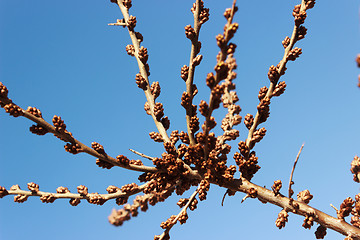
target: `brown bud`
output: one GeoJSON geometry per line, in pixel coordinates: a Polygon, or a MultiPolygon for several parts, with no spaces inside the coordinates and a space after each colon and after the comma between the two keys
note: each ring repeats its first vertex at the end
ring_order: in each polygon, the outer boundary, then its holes
{"type": "Polygon", "coordinates": [[[127,157],[122,155],[119,155],[116,157],[118,162],[121,164],[126,166],[129,165],[129,159],[127,157]]]}
{"type": "Polygon", "coordinates": [[[44,194],[44,195],[40,197],[40,200],[44,203],[53,203],[56,199],[56,197],[52,194],[44,194]]]}
{"type": "Polygon", "coordinates": [[[144,90],[148,89],[147,88],[147,82],[145,78],[139,73],[137,74],[136,75],[135,79],[136,81],[136,85],[137,83],[138,87],[144,90]]]}
{"type": "Polygon", "coordinates": [[[14,117],[18,117],[23,115],[22,109],[18,106],[15,104],[11,103],[4,105],[4,110],[12,116],[14,117]]]}
{"type": "Polygon", "coordinates": [[[156,142],[163,142],[163,139],[160,133],[152,132],[149,133],[150,138],[154,140],[156,142]]]}
{"type": "Polygon", "coordinates": [[[203,57],[202,55],[198,55],[193,59],[192,64],[194,66],[198,66],[200,63],[203,57]]]}
{"type": "Polygon", "coordinates": [[[287,48],[290,43],[290,39],[287,35],[284,40],[282,42],[283,47],[286,48],[287,48]]]}
{"type": "Polygon", "coordinates": [[[96,142],[92,142],[91,145],[92,148],[97,152],[101,154],[105,154],[104,147],[100,144],[96,142]]]}
{"type": "Polygon", "coordinates": [[[35,116],[35,117],[42,118],[42,114],[40,110],[34,107],[30,107],[30,105],[26,111],[27,112],[35,116]]]}
{"type": "Polygon", "coordinates": [[[278,214],[278,218],[277,218],[275,223],[278,228],[280,229],[284,227],[285,227],[286,222],[288,222],[288,214],[284,209],[278,214]]]}
{"type": "Polygon", "coordinates": [[[290,61],[295,61],[297,57],[298,58],[302,53],[302,49],[297,47],[295,47],[295,48],[291,50],[288,54],[286,59],[290,61]]]}
{"type": "Polygon", "coordinates": [[[299,202],[303,202],[307,204],[308,204],[313,197],[314,196],[310,194],[309,190],[305,190],[303,191],[298,193],[297,195],[297,199],[299,202]]]}
{"type": "Polygon", "coordinates": [[[96,165],[97,165],[102,168],[107,169],[111,169],[114,165],[110,163],[100,159],[96,159],[96,165]]]}
{"type": "Polygon", "coordinates": [[[33,193],[37,193],[39,190],[39,185],[32,182],[27,184],[29,190],[33,193]]]}
{"type": "Polygon", "coordinates": [[[68,188],[67,187],[63,187],[61,186],[57,188],[56,191],[57,193],[62,194],[69,193],[70,192],[68,188]]]}
{"type": "Polygon", "coordinates": [[[83,185],[79,185],[77,188],[77,190],[79,194],[84,196],[88,195],[88,188],[87,187],[83,185]]]}
{"type": "Polygon", "coordinates": [[[135,16],[130,16],[127,22],[128,29],[131,31],[133,31],[136,26],[137,21],[135,16]]]}
{"type": "Polygon", "coordinates": [[[325,235],[327,234],[326,230],[328,229],[322,225],[320,225],[315,232],[316,239],[324,239],[325,235]]]}
{"type": "Polygon", "coordinates": [[[134,56],[135,52],[135,49],[133,45],[127,45],[126,47],[126,51],[128,55],[133,56],[134,56]]]}
{"type": "Polygon", "coordinates": [[[181,78],[185,81],[187,80],[189,71],[189,67],[185,65],[181,68],[181,78]]]}
{"type": "Polygon", "coordinates": [[[160,87],[159,82],[153,82],[150,88],[150,90],[155,99],[159,96],[161,92],[161,88],[160,87]]]}
{"type": "Polygon", "coordinates": [[[55,114],[52,120],[54,126],[56,131],[63,132],[66,130],[66,123],[65,125],[64,120],[62,120],[60,116],[57,116],[55,114]]]}
{"type": "Polygon", "coordinates": [[[149,56],[148,53],[148,52],[147,48],[146,48],[142,46],[141,46],[138,53],[138,56],[140,60],[143,64],[146,64],[147,61],[149,56]]]}
{"type": "Polygon", "coordinates": [[[196,35],[195,30],[190,26],[192,25],[189,25],[185,26],[185,31],[186,37],[192,41],[195,39],[196,35]]]}

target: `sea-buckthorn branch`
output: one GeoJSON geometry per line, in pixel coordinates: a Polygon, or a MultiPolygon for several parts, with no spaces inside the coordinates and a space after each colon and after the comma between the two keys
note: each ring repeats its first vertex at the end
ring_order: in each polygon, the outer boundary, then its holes
{"type": "MultiPolygon", "coordinates": [[[[118,155],[122,157],[116,159],[106,154],[104,150],[100,151],[96,151],[95,149],[89,147],[78,140],[74,138],[72,134],[66,130],[66,126],[63,122],[60,117],[54,116],[53,121],[56,126],[60,121],[62,125],[65,125],[64,129],[59,129],[59,127],[54,126],[50,124],[42,118],[41,113],[38,109],[29,107],[28,110],[25,110],[20,107],[12,102],[13,101],[6,96],[3,93],[0,97],[0,105],[4,108],[6,112],[15,117],[22,116],[36,123],[38,125],[33,125],[30,129],[31,131],[34,126],[38,129],[41,127],[41,136],[48,132],[52,133],[57,137],[65,142],[69,142],[65,146],[65,150],[70,152],[74,154],[81,152],[83,152],[93,156],[104,162],[110,164],[107,168],[114,166],[125,168],[131,170],[142,172],[156,172],[160,171],[156,168],[142,165],[132,164],[125,156],[118,155]],[[124,157],[126,161],[121,161],[124,157]],[[34,113],[35,110],[40,113],[34,113]]],[[[0,89],[5,89],[8,91],[4,85],[0,81],[0,89]]],[[[32,133],[39,134],[38,132],[34,132],[32,133]]],[[[100,167],[101,163],[98,164],[100,167]]]]}
{"type": "Polygon", "coordinates": [[[204,152],[204,157],[206,161],[209,153],[208,138],[209,133],[214,124],[214,120],[212,116],[212,112],[218,107],[221,96],[223,93],[223,86],[218,85],[220,81],[227,77],[228,69],[228,65],[225,61],[228,56],[228,50],[231,49],[229,42],[234,35],[238,27],[238,23],[232,23],[234,15],[237,10],[236,4],[236,0],[234,0],[233,4],[231,9],[227,9],[224,14],[225,18],[227,18],[227,23],[225,26],[224,33],[223,35],[219,34],[217,37],[217,43],[220,49],[220,51],[217,57],[217,63],[215,69],[216,74],[209,73],[206,80],[209,87],[210,87],[211,91],[209,102],[207,108],[206,106],[205,121],[203,127],[204,137],[205,141],[204,152]]]}
{"type": "Polygon", "coordinates": [[[221,99],[224,107],[227,108],[228,112],[222,121],[221,127],[224,131],[223,135],[219,136],[217,139],[217,145],[223,145],[227,141],[231,140],[235,140],[239,135],[239,131],[233,128],[233,126],[238,125],[241,121],[241,117],[239,114],[241,110],[240,106],[235,104],[239,99],[235,91],[229,91],[235,89],[235,84],[231,81],[236,78],[236,74],[233,70],[237,68],[236,60],[233,57],[233,51],[235,51],[235,45],[232,49],[232,53],[228,57],[227,61],[229,68],[228,73],[224,83],[224,93],[221,99]]]}
{"type": "Polygon", "coordinates": [[[154,237],[154,240],[161,240],[170,239],[169,233],[173,226],[174,226],[179,220],[180,224],[184,224],[188,218],[187,211],[187,210],[193,203],[195,199],[196,201],[196,196],[198,193],[200,189],[200,187],[198,187],[190,197],[185,205],[178,214],[179,215],[172,215],[167,221],[162,223],[161,226],[161,227],[166,230],[160,235],[154,237]]]}
{"type": "Polygon", "coordinates": [[[146,97],[149,109],[148,113],[150,113],[159,132],[164,142],[169,142],[170,140],[165,127],[161,121],[162,116],[158,114],[163,114],[162,103],[155,103],[155,99],[157,96],[151,92],[148,76],[150,75],[149,69],[149,65],[146,63],[148,58],[147,49],[143,47],[140,48],[140,43],[142,40],[142,35],[140,39],[140,34],[134,31],[136,24],[136,17],[129,15],[129,9],[131,5],[131,1],[118,0],[111,2],[116,2],[119,7],[124,18],[123,22],[125,22],[132,42],[130,49],[127,49],[129,54],[135,57],[137,61],[140,73],[137,76],[138,86],[143,89],[146,97]],[[128,1],[130,4],[127,5],[128,1]]]}
{"type": "Polygon", "coordinates": [[[278,206],[283,209],[286,209],[287,212],[291,212],[297,215],[305,216],[314,216],[313,221],[318,223],[325,227],[333,230],[346,236],[351,236],[355,240],[360,240],[360,228],[354,226],[348,223],[342,219],[335,218],[317,209],[310,206],[301,198],[297,200],[292,199],[279,194],[275,195],[273,191],[257,185],[251,182],[244,178],[239,179],[234,179],[223,184],[223,186],[235,192],[239,191],[244,193],[249,194],[249,192],[257,193],[252,195],[261,201],[261,202],[266,203],[270,203],[278,206]]]}
{"type": "Polygon", "coordinates": [[[185,107],[186,111],[186,115],[187,127],[190,143],[192,145],[196,144],[194,135],[193,128],[191,128],[191,119],[196,113],[192,103],[193,99],[197,92],[196,85],[193,84],[194,78],[195,69],[200,63],[203,55],[196,55],[200,52],[201,46],[201,42],[198,41],[199,37],[200,29],[203,23],[205,23],[208,19],[209,13],[209,9],[204,8],[204,4],[202,0],[196,0],[196,2],[193,6],[192,10],[194,18],[194,28],[191,27],[191,25],[187,25],[185,28],[186,37],[190,39],[192,44],[191,47],[190,59],[189,66],[184,65],[182,68],[182,76],[186,83],[186,93],[185,93],[188,97],[185,107]],[[199,15],[203,12],[202,16],[199,15]]]}
{"type": "Polygon", "coordinates": [[[293,176],[295,168],[301,153],[304,146],[304,143],[303,143],[298,153],[294,162],[292,170],[290,176],[289,180],[288,193],[288,197],[291,198],[294,192],[292,189],[292,186],[294,183],[292,179],[293,179],[293,176]]]}
{"type": "MultiPolygon", "coordinates": [[[[156,126],[162,139],[158,139],[155,135],[155,138],[166,143],[172,142],[167,133],[165,126],[170,124],[164,124],[165,117],[160,120],[163,114],[163,109],[161,103],[155,103],[155,99],[160,92],[159,89],[157,94],[156,94],[154,89],[150,88],[148,77],[149,75],[149,67],[147,63],[146,63],[148,55],[147,54],[147,49],[142,47],[140,49],[140,42],[143,40],[138,38],[139,34],[134,31],[134,27],[136,26],[136,18],[132,16],[129,16],[129,9],[131,6],[131,1],[118,0],[116,2],[120,9],[124,18],[123,21],[127,23],[127,26],[130,37],[133,44],[130,48],[128,52],[130,55],[134,56],[137,60],[140,72],[137,76],[138,86],[144,90],[145,95],[147,99],[147,103],[145,105],[146,112],[152,116],[154,120],[156,126]],[[161,114],[159,118],[159,113],[161,114]]],[[[188,165],[184,163],[185,168],[189,171],[191,175],[198,175],[197,172],[192,170],[188,165]]],[[[159,84],[157,88],[160,89],[159,84]]],[[[111,1],[115,3],[115,0],[111,1]]]]}
{"type": "MultiPolygon", "coordinates": [[[[133,201],[132,205],[128,204],[124,205],[121,209],[117,210],[113,209],[113,210],[109,216],[108,219],[110,223],[115,226],[121,226],[124,222],[129,220],[133,217],[136,217],[138,214],[138,208],[145,212],[149,209],[148,203],[152,206],[156,205],[159,202],[164,202],[167,198],[171,196],[174,191],[176,186],[177,186],[178,182],[173,185],[169,184],[165,189],[159,192],[155,191],[148,192],[145,188],[142,192],[147,192],[143,195],[137,195],[133,201]]],[[[128,201],[125,199],[127,201],[120,204],[124,204],[128,201]]]]}
{"type": "MultiPolygon", "coordinates": [[[[274,96],[279,96],[285,89],[285,87],[279,86],[277,87],[282,87],[282,92],[279,92],[278,95],[273,94],[276,89],[279,80],[281,76],[285,74],[286,69],[286,65],[288,61],[294,61],[302,53],[300,48],[293,48],[296,42],[304,38],[306,34],[306,28],[302,25],[306,18],[306,10],[310,9],[315,5],[315,0],[302,0],[301,5],[296,5],[293,11],[293,15],[295,19],[295,22],[291,38],[286,37],[283,43],[284,49],[285,47],[283,58],[276,67],[272,66],[270,67],[268,75],[270,82],[269,88],[265,87],[266,93],[260,101],[256,115],[248,132],[248,136],[246,140],[246,145],[250,150],[254,145],[251,140],[252,140],[254,133],[261,122],[265,122],[268,116],[269,112],[270,99],[274,96]]],[[[260,99],[260,93],[259,96],[260,99]]]]}
{"type": "Polygon", "coordinates": [[[70,191],[67,187],[57,187],[56,193],[40,191],[39,189],[39,185],[32,182],[27,185],[29,191],[20,189],[19,185],[14,185],[8,190],[0,185],[0,198],[9,195],[16,195],[13,201],[21,203],[26,201],[30,197],[40,197],[40,200],[45,203],[51,203],[58,199],[70,199],[69,203],[74,206],[78,205],[82,199],[86,200],[90,203],[93,204],[103,205],[107,201],[112,199],[116,199],[116,204],[122,204],[127,201],[128,197],[136,194],[141,192],[153,182],[153,180],[139,186],[134,183],[125,185],[120,188],[114,186],[110,186],[106,189],[109,194],[89,193],[86,186],[81,185],[77,187],[78,194],[72,193],[70,191]]]}

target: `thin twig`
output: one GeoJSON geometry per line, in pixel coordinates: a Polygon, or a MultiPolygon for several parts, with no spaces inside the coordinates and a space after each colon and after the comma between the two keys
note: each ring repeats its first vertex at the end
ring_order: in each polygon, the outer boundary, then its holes
{"type": "Polygon", "coordinates": [[[144,158],[146,158],[150,160],[153,160],[154,158],[155,157],[151,157],[139,152],[132,149],[129,149],[130,151],[144,158]]]}
{"type": "Polygon", "coordinates": [[[329,205],[334,208],[336,212],[340,211],[332,204],[329,205]]]}
{"type": "MultiPolygon", "coordinates": [[[[90,200],[91,196],[94,193],[82,194],[77,194],[68,192],[62,193],[55,193],[39,191],[34,192],[34,191],[21,190],[20,188],[12,190],[7,190],[7,194],[5,195],[17,195],[26,196],[39,197],[48,196],[50,195],[56,199],[83,199],[90,200]]],[[[139,186],[132,191],[130,192],[122,192],[119,187],[118,189],[115,193],[103,194],[98,194],[102,199],[106,201],[111,199],[115,199],[121,197],[128,197],[136,194],[143,191],[149,184],[153,182],[154,181],[150,181],[148,182],[139,186]]]]}
{"type": "Polygon", "coordinates": [[[172,222],[172,223],[160,236],[159,240],[163,240],[165,236],[167,236],[172,227],[176,224],[181,215],[185,212],[186,212],[187,209],[193,201],[198,193],[200,189],[200,187],[198,187],[190,197],[187,203],[186,204],[181,210],[176,217],[172,222]]]}
{"type": "MultiPolygon", "coordinates": [[[[265,188],[250,182],[244,178],[239,179],[234,179],[228,182],[225,182],[222,186],[236,192],[237,191],[247,193],[250,189],[255,188],[257,191],[257,197],[260,201],[269,203],[278,206],[282,209],[289,209],[289,212],[299,215],[303,216],[310,215],[315,215],[316,217],[314,221],[335,231],[346,236],[352,234],[354,240],[360,240],[360,229],[344,221],[339,224],[339,219],[331,216],[325,213],[302,202],[294,200],[290,201],[290,198],[283,196],[279,195],[275,196],[272,190],[265,188]],[[295,209],[294,205],[299,206],[295,209]]],[[[218,185],[218,183],[212,181],[211,183],[218,185]]]]}
{"type": "MultiPolygon", "coordinates": [[[[282,74],[282,73],[285,69],[287,62],[287,57],[289,53],[293,48],[296,42],[297,42],[296,36],[298,29],[298,27],[295,23],[289,45],[285,48],[283,57],[279,65],[278,72],[280,76],[278,80],[275,82],[270,82],[270,84],[267,92],[266,95],[270,100],[272,97],[273,92],[282,74]]],[[[249,128],[248,136],[246,140],[246,144],[250,149],[251,141],[254,132],[257,128],[260,123],[260,118],[261,116],[258,110],[255,116],[254,121],[250,129],[249,128]]],[[[302,0],[300,12],[305,10],[305,0],[302,0]]]]}
{"type": "MultiPolygon", "coordinates": [[[[120,163],[114,158],[104,153],[104,154],[100,153],[89,147],[73,137],[73,136],[65,132],[57,131],[54,126],[53,126],[42,118],[34,116],[34,115],[26,111],[20,107],[22,112],[22,116],[40,125],[48,131],[52,133],[56,136],[61,139],[65,142],[68,142],[80,146],[81,150],[80,152],[84,152],[95,157],[119,167],[125,168],[131,170],[143,172],[156,172],[160,171],[157,168],[148,166],[131,164],[125,165],[120,163]]],[[[6,104],[13,103],[12,100],[0,97],[0,101],[6,104]]]]}
{"type": "MultiPolygon", "coordinates": [[[[140,44],[137,37],[136,38],[136,33],[128,28],[129,35],[131,39],[132,43],[134,47],[135,53],[134,55],[137,61],[140,73],[142,76],[146,81],[148,86],[144,92],[151,111],[151,115],[158,130],[162,137],[165,143],[170,141],[170,139],[163,125],[160,121],[158,121],[154,113],[155,102],[155,98],[151,92],[148,77],[147,71],[146,71],[144,63],[140,60],[139,55],[140,44]]],[[[122,1],[118,0],[118,5],[121,11],[124,18],[124,22],[127,23],[129,19],[129,13],[127,8],[123,5],[122,1]]]]}
{"type": "Polygon", "coordinates": [[[199,21],[200,9],[200,0],[196,0],[196,4],[194,14],[193,12],[194,20],[194,27],[195,35],[193,40],[192,41],[192,42],[189,67],[188,77],[186,81],[186,90],[190,97],[190,100],[187,108],[186,109],[186,117],[187,127],[190,143],[190,145],[195,145],[196,141],[195,140],[194,134],[191,129],[190,125],[191,119],[194,113],[192,112],[193,92],[193,83],[195,70],[195,66],[193,63],[194,58],[196,57],[198,46],[198,41],[201,25],[199,21]]]}
{"type": "MultiPolygon", "coordinates": [[[[205,137],[205,141],[204,152],[205,150],[204,156],[206,160],[207,158],[209,153],[208,144],[208,139],[207,137],[209,133],[210,129],[209,130],[210,119],[214,110],[214,95],[210,93],[209,105],[204,125],[205,125],[204,132],[205,137]]],[[[229,27],[231,26],[235,12],[235,8],[236,0],[234,0],[233,3],[231,10],[230,16],[227,22],[226,26],[224,33],[224,45],[227,45],[231,38],[229,34],[229,27]]],[[[217,63],[218,64],[225,61],[227,57],[227,48],[226,50],[222,48],[220,50],[219,57],[217,63]]],[[[220,75],[216,72],[215,79],[215,84],[213,85],[217,85],[221,80],[220,79],[220,75]]]]}
{"type": "Polygon", "coordinates": [[[304,143],[303,143],[296,157],[291,173],[289,181],[288,193],[289,198],[291,198],[293,194],[293,189],[292,191],[291,186],[295,183],[291,180],[293,179],[293,174],[297,163],[300,155],[304,146],[304,143]]]}

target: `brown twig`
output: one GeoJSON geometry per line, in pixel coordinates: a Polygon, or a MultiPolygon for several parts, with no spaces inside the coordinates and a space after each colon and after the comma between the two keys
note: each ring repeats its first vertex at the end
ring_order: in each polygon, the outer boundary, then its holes
{"type": "Polygon", "coordinates": [[[129,149],[130,151],[144,158],[146,158],[150,160],[153,160],[154,158],[155,157],[151,157],[139,152],[132,149],[129,149]]]}
{"type": "MultiPolygon", "coordinates": [[[[208,140],[207,136],[208,136],[210,130],[209,125],[210,127],[210,119],[215,108],[214,109],[215,101],[214,103],[215,97],[213,93],[210,94],[209,104],[204,125],[205,146],[205,151],[204,156],[206,161],[207,158],[209,153],[208,144],[208,140]]],[[[230,15],[227,22],[223,37],[223,46],[227,46],[228,43],[233,36],[229,34],[235,12],[236,4],[236,0],[234,0],[233,3],[231,10],[230,15]]],[[[220,50],[218,57],[217,66],[223,64],[227,57],[227,47],[220,47],[221,52],[220,50]]],[[[221,80],[221,78],[220,74],[216,73],[215,75],[215,79],[214,86],[216,86],[221,80]]]]}
{"type": "Polygon", "coordinates": [[[163,240],[164,238],[164,237],[168,236],[170,231],[172,228],[177,222],[182,215],[186,212],[188,208],[195,198],[198,193],[200,189],[199,186],[190,197],[187,203],[181,210],[178,214],[172,221],[169,227],[165,229],[165,231],[159,236],[158,240],[163,240]]]}
{"type": "Polygon", "coordinates": [[[283,196],[277,195],[276,197],[273,192],[273,191],[257,185],[248,181],[242,177],[241,179],[235,179],[229,182],[225,183],[223,187],[228,188],[233,191],[239,191],[245,193],[247,193],[250,189],[255,188],[257,191],[257,198],[263,202],[267,202],[278,206],[283,209],[287,209],[291,212],[295,214],[303,216],[310,215],[314,215],[315,217],[314,221],[322,225],[346,236],[351,235],[353,239],[360,240],[360,229],[352,225],[331,216],[305,203],[294,200],[290,201],[290,198],[283,196]],[[299,206],[295,209],[294,205],[299,206]]]}
{"type": "MultiPolygon", "coordinates": [[[[67,132],[61,131],[56,131],[56,128],[43,119],[44,118],[37,117],[30,113],[20,107],[22,116],[36,123],[46,129],[47,131],[52,133],[59,138],[66,142],[68,142],[77,145],[81,148],[80,152],[84,152],[95,157],[100,159],[113,165],[131,170],[142,172],[158,172],[159,170],[154,167],[150,167],[142,165],[129,164],[127,165],[122,164],[116,159],[110,156],[105,153],[100,153],[89,147],[73,137],[72,135],[67,132]]],[[[12,103],[12,100],[0,96],[0,101],[6,105],[12,103]]]]}
{"type": "MultiPolygon", "coordinates": [[[[165,128],[161,122],[159,121],[155,115],[154,109],[155,105],[155,99],[152,93],[151,93],[147,70],[146,71],[145,65],[140,59],[139,57],[140,43],[133,29],[130,29],[128,25],[128,31],[135,51],[134,56],[136,58],[141,76],[146,80],[147,86],[144,92],[151,111],[151,115],[158,130],[162,137],[165,142],[169,142],[170,140],[165,128]]],[[[121,0],[118,0],[118,5],[124,18],[124,22],[126,23],[128,22],[130,17],[129,15],[128,8],[126,8],[121,0]]]]}
{"type": "MultiPolygon", "coordinates": [[[[39,198],[50,196],[54,199],[52,202],[56,199],[84,199],[90,202],[94,193],[88,193],[86,187],[82,186],[82,187],[86,188],[86,192],[80,194],[71,193],[67,188],[59,187],[67,190],[62,193],[58,191],[55,193],[39,191],[38,189],[34,191],[21,190],[18,185],[15,185],[9,189],[11,190],[6,190],[6,194],[2,196],[9,195],[15,195],[33,197],[41,197],[39,198]]],[[[152,181],[150,181],[142,185],[134,187],[132,191],[126,192],[121,191],[121,189],[113,186],[108,186],[114,189],[112,193],[104,194],[100,194],[96,193],[97,198],[100,199],[101,205],[106,201],[112,199],[123,198],[131,196],[136,194],[144,190],[152,181]]]]}
{"type": "Polygon", "coordinates": [[[189,67],[188,73],[188,77],[186,80],[186,92],[189,94],[190,98],[188,104],[186,108],[186,117],[187,127],[190,143],[192,145],[193,145],[197,142],[195,142],[194,134],[190,126],[191,118],[194,115],[192,105],[194,94],[193,89],[193,85],[195,69],[196,66],[193,63],[194,59],[198,53],[199,43],[198,41],[201,25],[199,21],[200,8],[200,4],[201,0],[196,0],[195,6],[195,10],[193,14],[194,16],[194,31],[195,33],[193,39],[191,39],[191,44],[192,42],[191,49],[189,67]]]}
{"type": "Polygon", "coordinates": [[[291,188],[294,183],[292,180],[293,178],[293,174],[297,163],[300,155],[304,146],[304,143],[303,143],[296,157],[291,173],[289,181],[288,194],[289,198],[291,198],[293,194],[293,190],[291,188]]]}
{"type": "MultiPolygon", "coordinates": [[[[295,44],[298,40],[297,38],[297,34],[299,27],[299,25],[295,24],[293,30],[288,46],[285,48],[283,57],[278,66],[277,73],[279,77],[276,81],[271,81],[265,97],[266,97],[270,100],[273,96],[273,92],[282,74],[283,75],[284,74],[286,69],[286,65],[289,60],[288,61],[288,56],[290,52],[293,48],[295,44]]],[[[254,121],[250,129],[249,128],[248,136],[246,140],[246,144],[251,150],[251,140],[255,131],[260,123],[260,119],[261,115],[259,111],[260,110],[258,110],[254,119],[254,121]]],[[[305,0],[302,0],[301,6],[299,12],[303,11],[306,9],[306,5],[305,0]]]]}

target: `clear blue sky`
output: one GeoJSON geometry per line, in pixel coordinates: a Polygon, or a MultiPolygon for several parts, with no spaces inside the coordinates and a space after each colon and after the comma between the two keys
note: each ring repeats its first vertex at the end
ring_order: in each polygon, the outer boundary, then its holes
{"type": "MultiPolygon", "coordinates": [[[[162,145],[149,140],[148,132],[156,130],[153,121],[143,110],[144,94],[137,88],[134,78],[138,70],[135,60],[126,54],[125,47],[130,41],[126,28],[106,26],[122,16],[118,7],[108,1],[43,1],[10,1],[0,0],[0,79],[9,89],[11,98],[22,107],[34,106],[42,110],[44,118],[50,122],[53,115],[60,115],[76,138],[87,144],[96,141],[103,144],[107,153],[113,156],[120,154],[139,159],[127,150],[132,148],[152,156],[161,156],[162,145]]],[[[360,69],[356,69],[355,56],[360,52],[359,15],[359,2],[355,0],[339,1],[318,1],[314,9],[310,10],[305,24],[309,33],[297,46],[303,48],[303,54],[297,61],[289,63],[286,75],[282,78],[288,85],[284,95],[272,101],[270,118],[263,126],[269,131],[263,141],[255,147],[262,168],[252,180],[259,185],[270,187],[274,180],[281,179],[286,187],[294,159],[303,141],[305,146],[295,173],[295,193],[308,188],[314,196],[311,205],[332,215],[336,215],[330,204],[337,206],[348,196],[354,197],[359,191],[359,186],[353,182],[349,167],[354,155],[360,154],[359,142],[359,104],[360,92],[356,85],[360,69]]],[[[0,185],[8,188],[15,183],[25,189],[28,182],[37,182],[43,191],[55,191],[58,186],[66,186],[74,193],[78,185],[86,185],[90,192],[104,193],[108,185],[120,186],[137,181],[137,174],[118,168],[104,170],[96,166],[94,158],[85,154],[73,155],[64,151],[62,142],[51,135],[35,136],[27,130],[32,124],[28,119],[14,118],[0,110],[0,185]]],[[[121,228],[108,224],[107,217],[113,208],[118,208],[114,201],[109,201],[102,206],[90,205],[85,201],[76,207],[70,206],[66,200],[57,200],[52,204],[44,204],[37,198],[31,198],[23,204],[14,203],[11,195],[0,200],[0,240],[31,239],[129,239],[153,239],[153,235],[162,233],[160,223],[179,211],[176,201],[181,197],[174,195],[164,203],[161,203],[127,222],[121,228]]],[[[189,62],[190,44],[184,33],[184,26],[193,22],[190,10],[193,1],[138,0],[134,2],[130,13],[138,18],[137,30],[144,35],[143,45],[149,49],[150,81],[160,81],[162,91],[159,100],[164,103],[165,113],[171,119],[171,129],[185,130],[185,114],[179,100],[186,86],[180,77],[180,67],[189,62]]],[[[282,39],[291,33],[293,26],[292,8],[301,1],[239,1],[235,20],[240,25],[234,41],[237,45],[238,77],[236,81],[243,117],[248,113],[255,114],[259,87],[268,85],[267,72],[270,65],[276,65],[283,55],[282,39]]],[[[207,201],[199,203],[197,210],[189,213],[189,220],[184,226],[176,225],[171,232],[172,239],[312,239],[316,226],[309,231],[301,227],[303,217],[290,214],[286,229],[277,230],[275,223],[280,208],[251,199],[239,204],[244,194],[238,193],[233,197],[226,198],[224,206],[220,205],[224,190],[212,185],[207,201]]],[[[205,84],[205,75],[213,69],[218,50],[214,37],[222,31],[225,20],[222,16],[224,9],[231,6],[232,0],[204,2],[210,9],[210,20],[202,28],[200,37],[204,59],[196,71],[196,83],[200,92],[194,100],[198,104],[201,99],[208,100],[209,91],[205,84]]],[[[326,240],[341,239],[340,235],[329,230],[326,240]]],[[[246,129],[241,123],[239,141],[247,137],[246,129]]],[[[224,110],[217,110],[215,116],[219,124],[224,114],[224,110]]],[[[231,145],[236,150],[238,140],[231,145]]],[[[190,190],[184,197],[192,195],[190,190]]]]}

